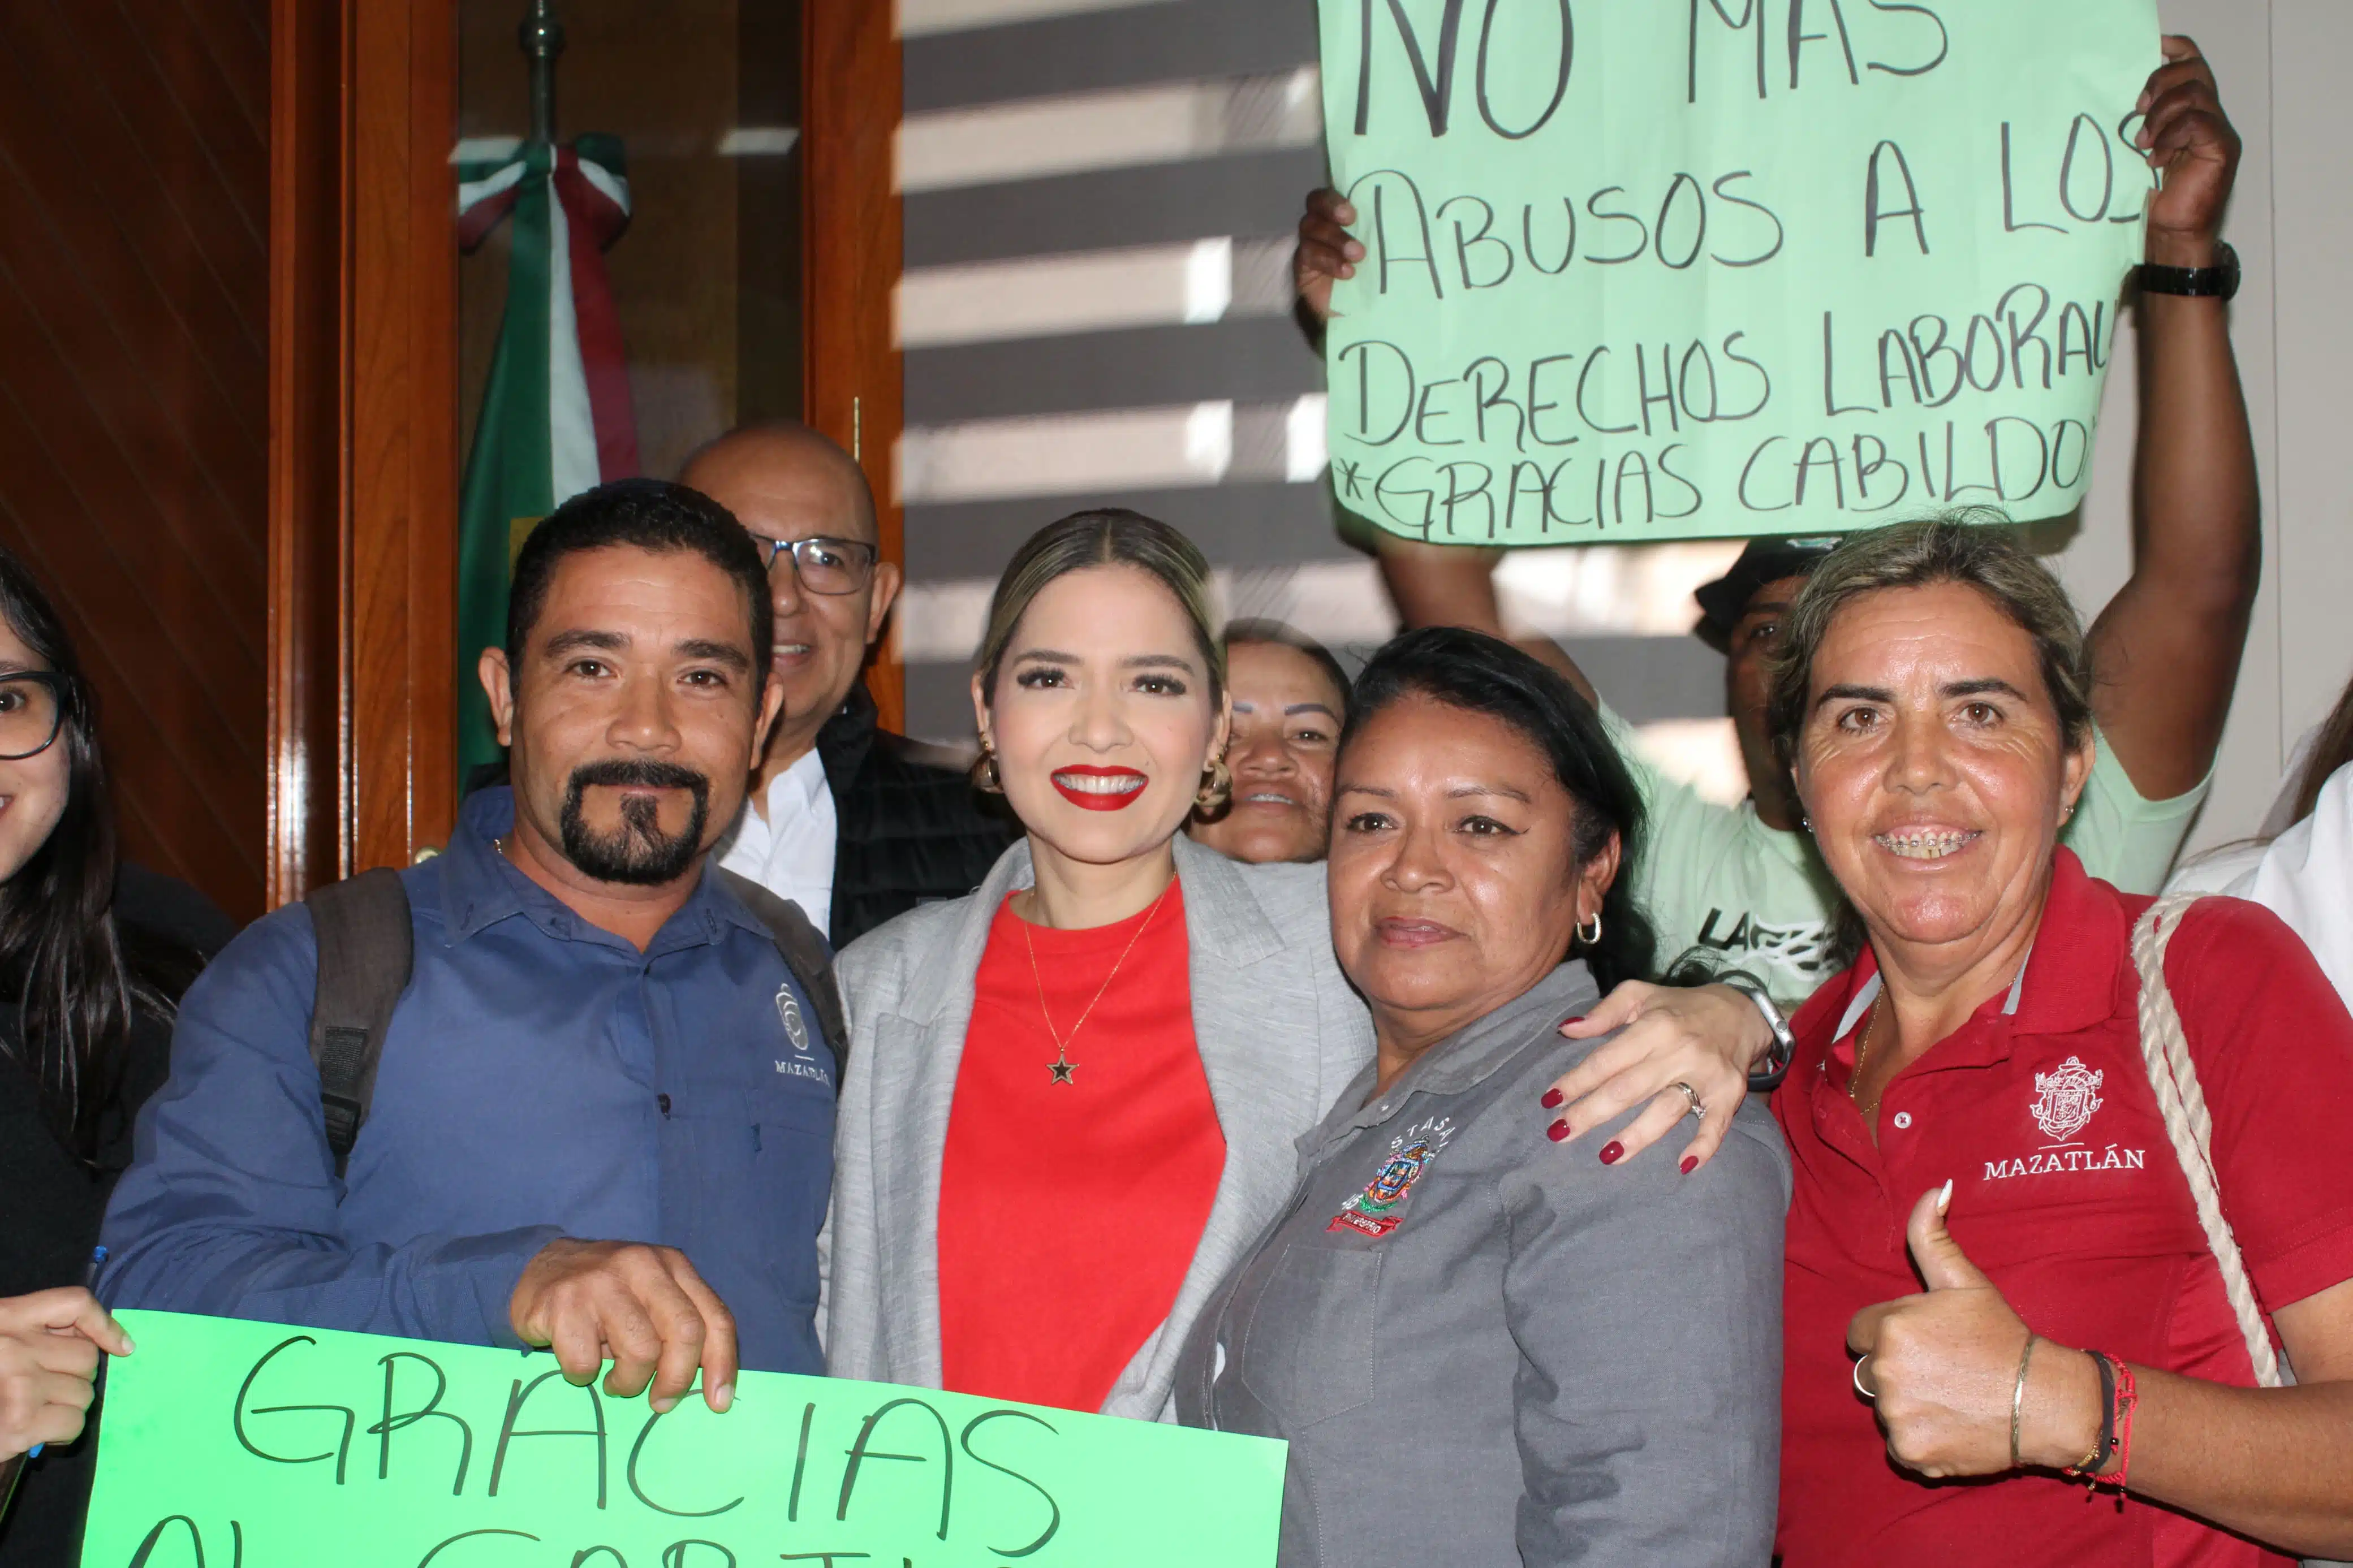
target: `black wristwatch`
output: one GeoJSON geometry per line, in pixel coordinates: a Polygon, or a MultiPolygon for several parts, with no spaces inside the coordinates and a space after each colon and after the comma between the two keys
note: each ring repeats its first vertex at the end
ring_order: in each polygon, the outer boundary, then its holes
{"type": "Polygon", "coordinates": [[[1778,1087],[1785,1077],[1795,1051],[1795,1040],[1785,1018],[1768,994],[1763,983],[1743,970],[1729,970],[1714,976],[1714,982],[1746,994],[1759,1009],[1775,1040],[1763,1064],[1748,1074],[1748,1089],[1755,1093],[1767,1093],[1778,1087]]]}
{"type": "Polygon", "coordinates": [[[2235,251],[2227,242],[2216,242],[2214,265],[2201,268],[2177,268],[2143,262],[2136,270],[2139,288],[2143,293],[2231,300],[2237,294],[2242,279],[2241,263],[2235,251]]]}

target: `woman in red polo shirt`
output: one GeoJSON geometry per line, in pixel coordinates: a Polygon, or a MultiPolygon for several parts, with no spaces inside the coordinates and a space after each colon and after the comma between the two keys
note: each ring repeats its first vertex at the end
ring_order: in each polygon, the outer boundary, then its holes
{"type": "Polygon", "coordinates": [[[2257,1565],[2297,1555],[2353,1556],[2353,1021],[2301,942],[2266,910],[2212,899],[2173,917],[2162,966],[2211,1121],[2204,1155],[2234,1247],[2209,1236],[2143,1060],[2133,928],[2148,903],[2091,879],[2054,840],[2091,767],[2089,683],[2080,626],[2055,579],[1999,531],[1940,520],[1853,537],[1818,569],[1791,615],[1770,717],[1822,856],[1859,915],[1868,949],[1798,1015],[1798,1048],[1777,1107],[1796,1169],[1788,1237],[1781,1550],[1788,1566],[1978,1563],[2257,1565]],[[2242,1256],[2250,1333],[2226,1290],[2224,1255],[2242,1256]],[[2274,1344],[2295,1370],[2296,1387],[2257,1387],[2274,1344]]]}

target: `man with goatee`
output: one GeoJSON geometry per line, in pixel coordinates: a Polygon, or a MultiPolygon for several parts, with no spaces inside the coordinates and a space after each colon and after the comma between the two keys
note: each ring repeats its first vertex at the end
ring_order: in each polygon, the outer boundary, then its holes
{"type": "Polygon", "coordinates": [[[607,1388],[670,1408],[697,1380],[712,1410],[727,1408],[739,1367],[818,1373],[816,1238],[828,1203],[837,1059],[819,1020],[835,1013],[822,942],[807,931],[818,963],[787,962],[777,909],[756,914],[705,858],[736,810],[784,698],[771,667],[773,620],[765,573],[749,536],[723,508],[682,486],[627,479],[575,498],[534,530],[514,565],[507,646],[481,650],[479,669],[511,759],[511,784],[470,795],[446,854],[401,872],[414,957],[374,1059],[354,1138],[336,1110],[345,1064],[312,1040],[323,931],[340,964],[349,931],[298,904],[275,912],[238,937],[185,997],[168,1086],[148,1104],[103,1233],[114,1255],[100,1292],[113,1303],[492,1345],[548,1345],[577,1384],[611,1363],[607,1388]]]}

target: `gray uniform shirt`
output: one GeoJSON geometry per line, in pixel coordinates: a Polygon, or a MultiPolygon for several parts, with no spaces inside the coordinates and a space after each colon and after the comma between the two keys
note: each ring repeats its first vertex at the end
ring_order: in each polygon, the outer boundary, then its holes
{"type": "Polygon", "coordinates": [[[1282,1532],[1282,1568],[1424,1563],[1461,1567],[1593,1562],[1628,1568],[1767,1563],[1777,1501],[1782,1243],[1790,1171],[1778,1130],[1758,1100],[1745,1104],[1715,1159],[1686,1177],[1671,1145],[1612,1168],[1599,1164],[1596,1133],[1564,1150],[1547,1140],[1540,1094],[1598,1043],[1564,1040],[1555,1027],[1599,1001],[1584,964],[1572,962],[1468,1029],[1431,1048],[1377,1099],[1369,1068],[1300,1144],[1300,1177],[1287,1209],[1212,1299],[1187,1343],[1176,1383],[1181,1421],[1289,1440],[1282,1532]]]}

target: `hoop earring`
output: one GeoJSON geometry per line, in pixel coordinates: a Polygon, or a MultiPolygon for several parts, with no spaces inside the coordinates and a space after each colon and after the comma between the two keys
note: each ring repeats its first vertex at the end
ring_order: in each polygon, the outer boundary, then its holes
{"type": "Polygon", "coordinates": [[[983,793],[1000,795],[1004,793],[997,763],[992,748],[984,741],[980,757],[973,765],[968,775],[972,787],[983,793]]]}
{"type": "Polygon", "coordinates": [[[1221,754],[1204,770],[1204,780],[1196,795],[1198,807],[1213,812],[1223,807],[1231,797],[1232,779],[1229,767],[1221,754]]]}
{"type": "Polygon", "coordinates": [[[1588,916],[1590,927],[1588,931],[1587,921],[1580,921],[1576,927],[1576,935],[1582,945],[1588,948],[1597,946],[1601,939],[1603,929],[1601,913],[1597,910],[1588,916]]]}

